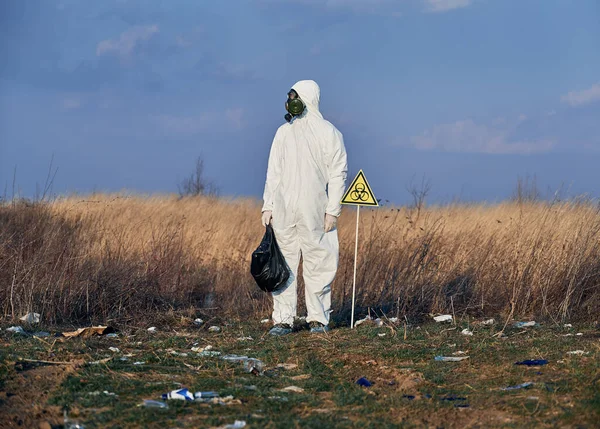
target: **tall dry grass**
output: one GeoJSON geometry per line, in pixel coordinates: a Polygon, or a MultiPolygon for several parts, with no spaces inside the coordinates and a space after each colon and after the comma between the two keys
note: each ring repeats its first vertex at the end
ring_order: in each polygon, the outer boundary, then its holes
{"type": "MultiPolygon", "coordinates": [[[[94,195],[84,198],[63,198],[47,203],[12,202],[0,205],[0,310],[6,320],[33,311],[40,312],[47,323],[90,323],[101,322],[143,324],[172,310],[240,319],[267,316],[270,310],[270,298],[258,289],[249,273],[250,255],[264,234],[259,222],[260,207],[256,201],[208,198],[146,197],[119,195],[94,195]]],[[[594,320],[600,309],[600,215],[597,207],[588,201],[556,203],[526,202],[491,205],[454,205],[420,210],[405,208],[382,208],[361,211],[357,300],[360,312],[368,307],[379,308],[389,315],[416,317],[429,313],[454,311],[458,315],[501,315],[506,318],[537,317],[559,322],[567,319],[594,320]]],[[[339,271],[333,287],[334,319],[341,323],[349,319],[352,284],[355,215],[352,209],[345,209],[339,224],[341,250],[339,271]]]]}

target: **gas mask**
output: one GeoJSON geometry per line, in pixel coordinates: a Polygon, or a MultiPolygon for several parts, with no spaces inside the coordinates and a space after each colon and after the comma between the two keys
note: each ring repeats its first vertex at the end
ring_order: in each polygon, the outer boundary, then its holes
{"type": "Polygon", "coordinates": [[[288,98],[285,104],[286,109],[288,112],[285,116],[286,122],[291,122],[293,118],[299,116],[303,113],[305,109],[305,105],[298,95],[295,90],[291,89],[288,93],[288,98]]]}

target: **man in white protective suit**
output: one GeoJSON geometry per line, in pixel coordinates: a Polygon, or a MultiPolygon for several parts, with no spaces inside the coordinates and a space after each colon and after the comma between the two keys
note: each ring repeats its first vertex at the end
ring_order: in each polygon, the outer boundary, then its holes
{"type": "Polygon", "coordinates": [[[280,336],[291,333],[297,310],[297,275],[299,262],[302,255],[308,324],[312,333],[321,333],[329,331],[329,320],[331,309],[331,285],[337,270],[339,258],[339,246],[336,226],[341,210],[340,202],[345,190],[347,174],[347,157],[342,135],[332,124],[325,120],[319,110],[320,89],[316,82],[309,80],[296,82],[288,94],[286,123],[277,130],[271,148],[263,198],[262,225],[272,224],[278,244],[291,272],[289,280],[283,288],[273,293],[274,308],[272,317],[274,325],[269,334],[280,336]]]}

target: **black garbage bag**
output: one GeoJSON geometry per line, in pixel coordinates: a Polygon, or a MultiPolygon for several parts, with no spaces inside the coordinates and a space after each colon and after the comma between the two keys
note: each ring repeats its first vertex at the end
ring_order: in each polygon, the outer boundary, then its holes
{"type": "Polygon", "coordinates": [[[267,225],[265,234],[259,246],[252,254],[251,269],[251,273],[257,284],[263,291],[268,292],[277,291],[285,285],[290,276],[290,272],[283,256],[277,243],[273,229],[271,225],[267,225]]]}

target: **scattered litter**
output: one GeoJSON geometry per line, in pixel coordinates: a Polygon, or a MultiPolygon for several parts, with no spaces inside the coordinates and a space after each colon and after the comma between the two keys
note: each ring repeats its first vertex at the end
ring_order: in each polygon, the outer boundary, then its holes
{"type": "Polygon", "coordinates": [[[265,319],[263,319],[259,322],[263,324],[270,322],[269,321],[271,320],[267,318],[265,319]]]}
{"type": "Polygon", "coordinates": [[[468,408],[471,406],[468,404],[455,404],[454,407],[457,408],[468,408]]]}
{"type": "Polygon", "coordinates": [[[89,327],[81,328],[75,331],[68,332],[64,332],[61,334],[65,337],[70,338],[76,337],[87,338],[97,335],[106,335],[114,332],[114,328],[107,326],[95,326],[89,327]]]}
{"type": "Polygon", "coordinates": [[[384,324],[384,322],[379,318],[375,319],[374,321],[377,327],[382,327],[384,324]]]}
{"type": "Polygon", "coordinates": [[[585,354],[589,354],[589,352],[586,352],[582,350],[574,350],[576,351],[571,351],[567,352],[567,354],[572,355],[580,355],[580,356],[585,354]]]}
{"type": "Polygon", "coordinates": [[[193,395],[195,400],[201,400],[208,399],[217,398],[219,397],[219,393],[214,391],[202,391],[198,392],[195,392],[193,395]]]}
{"type": "Polygon", "coordinates": [[[534,321],[530,321],[528,322],[516,322],[514,325],[514,327],[519,328],[532,327],[537,325],[538,324],[534,321]]]}
{"type": "Polygon", "coordinates": [[[576,336],[583,336],[583,333],[579,332],[580,333],[576,333],[576,336]]]}
{"type": "Polygon", "coordinates": [[[397,323],[399,319],[397,317],[393,317],[388,319],[391,323],[397,323]]]}
{"type": "Polygon", "coordinates": [[[435,356],[434,360],[436,361],[451,362],[458,362],[469,358],[469,356],[453,356],[449,357],[443,356],[435,356]]]}
{"type": "Polygon", "coordinates": [[[22,334],[26,335],[26,333],[21,326],[12,326],[8,328],[5,331],[15,333],[22,334]]]}
{"type": "Polygon", "coordinates": [[[258,390],[258,389],[256,385],[248,385],[243,387],[247,390],[255,391],[258,390]]]}
{"type": "Polygon", "coordinates": [[[270,396],[272,397],[268,397],[268,399],[273,400],[284,402],[287,402],[288,400],[288,398],[287,397],[275,396],[270,396]]]}
{"type": "Polygon", "coordinates": [[[366,317],[355,322],[354,327],[359,326],[359,325],[368,321],[371,321],[372,319],[371,317],[367,315],[366,317]]]}
{"type": "Polygon", "coordinates": [[[377,334],[379,337],[383,337],[386,336],[386,333],[381,333],[377,334]]]}
{"type": "Polygon", "coordinates": [[[243,362],[249,359],[248,356],[233,355],[231,353],[230,355],[226,355],[221,357],[221,359],[232,362],[243,362]]]}
{"type": "Polygon", "coordinates": [[[244,361],[244,367],[246,371],[253,374],[258,376],[259,375],[264,371],[264,364],[260,360],[256,359],[249,358],[248,360],[244,361]]]}
{"type": "Polygon", "coordinates": [[[128,361],[129,359],[128,357],[124,356],[119,359],[121,361],[128,361]]]}
{"type": "Polygon", "coordinates": [[[197,354],[197,356],[202,357],[213,357],[220,356],[221,354],[221,352],[217,351],[213,351],[203,350],[197,354]]]}
{"type": "Polygon", "coordinates": [[[481,322],[482,325],[493,325],[495,322],[496,321],[492,318],[481,322]]]}
{"type": "Polygon", "coordinates": [[[413,395],[408,395],[404,394],[403,397],[404,398],[410,400],[414,400],[415,398],[415,396],[413,395]]]}
{"type": "Polygon", "coordinates": [[[561,336],[568,337],[573,336],[573,334],[572,333],[568,333],[561,336]]]}
{"type": "Polygon", "coordinates": [[[23,316],[18,319],[27,323],[31,323],[31,324],[40,322],[41,315],[37,313],[27,313],[27,314],[23,316]]]}
{"type": "Polygon", "coordinates": [[[446,395],[448,396],[441,397],[440,400],[443,401],[465,401],[468,399],[464,397],[460,397],[453,395],[446,395]]]}
{"type": "Polygon", "coordinates": [[[228,424],[220,427],[220,429],[240,429],[245,427],[246,425],[246,421],[240,420],[234,420],[236,421],[232,424],[228,424]]]}
{"type": "Polygon", "coordinates": [[[467,352],[465,351],[459,351],[461,350],[454,352],[453,353],[454,356],[461,355],[466,355],[467,352]]]}
{"type": "Polygon", "coordinates": [[[237,338],[237,341],[252,341],[253,339],[253,338],[249,336],[247,337],[241,337],[237,338]]]}
{"type": "Polygon", "coordinates": [[[193,324],[197,326],[201,326],[204,322],[201,318],[196,318],[193,323],[193,324]]]}
{"type": "Polygon", "coordinates": [[[515,363],[515,365],[537,366],[540,366],[545,365],[549,362],[547,360],[541,359],[537,359],[535,360],[526,360],[518,362],[515,363]]]}
{"type": "Polygon", "coordinates": [[[514,390],[523,389],[531,387],[534,383],[532,382],[526,382],[518,385],[510,386],[503,388],[499,389],[501,390],[506,391],[514,390]]]}
{"type": "Polygon", "coordinates": [[[88,392],[88,395],[93,396],[98,396],[102,394],[109,396],[119,396],[114,393],[105,390],[101,392],[100,391],[88,392]]]}
{"type": "Polygon", "coordinates": [[[437,322],[451,322],[453,319],[452,315],[441,315],[439,316],[435,316],[433,319],[437,322]]]}
{"type": "Polygon", "coordinates": [[[155,333],[157,329],[156,327],[150,327],[146,330],[151,333],[155,333]]]}
{"type": "Polygon", "coordinates": [[[220,332],[221,330],[222,329],[218,326],[212,326],[207,330],[210,332],[220,332]]]}
{"type": "Polygon", "coordinates": [[[370,387],[372,386],[372,382],[371,382],[367,379],[364,377],[362,377],[356,381],[356,385],[357,384],[364,387],[370,387]]]}
{"type": "Polygon", "coordinates": [[[473,332],[468,329],[463,329],[461,332],[462,335],[471,336],[473,336],[473,332]]]}
{"type": "Polygon", "coordinates": [[[539,397],[535,396],[529,396],[525,399],[533,401],[538,401],[539,399],[539,397]]]}
{"type": "Polygon", "coordinates": [[[304,393],[304,389],[297,386],[295,386],[291,385],[293,386],[288,386],[280,390],[283,392],[304,393]]]}
{"type": "Polygon", "coordinates": [[[118,338],[118,334],[116,333],[109,333],[111,334],[107,334],[106,337],[109,338],[118,338]]]}
{"type": "Polygon", "coordinates": [[[448,344],[448,348],[449,347],[453,348],[456,347],[456,343],[452,343],[454,344],[448,344]]]}
{"type": "Polygon", "coordinates": [[[185,357],[189,356],[188,355],[188,353],[186,353],[178,352],[173,350],[169,352],[171,353],[170,354],[174,356],[185,357]]]}
{"type": "Polygon", "coordinates": [[[132,364],[134,365],[143,365],[147,362],[143,361],[137,361],[132,364]]]}
{"type": "Polygon", "coordinates": [[[168,409],[168,404],[162,401],[150,400],[144,400],[142,404],[140,406],[146,407],[149,408],[153,408],[168,409]]]}
{"type": "Polygon", "coordinates": [[[115,353],[116,353],[120,352],[119,348],[115,347],[109,347],[109,350],[115,353]]]}
{"type": "Polygon", "coordinates": [[[563,327],[567,328],[571,328],[573,327],[572,324],[564,324],[563,327]]]}
{"type": "Polygon", "coordinates": [[[282,368],[286,370],[291,370],[297,368],[298,366],[297,364],[289,363],[281,363],[277,365],[278,368],[282,368]]]}
{"type": "Polygon", "coordinates": [[[49,337],[50,335],[50,333],[49,332],[41,331],[33,334],[34,337],[43,338],[49,337]]]}
{"type": "Polygon", "coordinates": [[[174,390],[168,393],[162,394],[161,396],[163,400],[176,400],[193,401],[194,399],[194,395],[186,389],[182,389],[174,390]]]}

